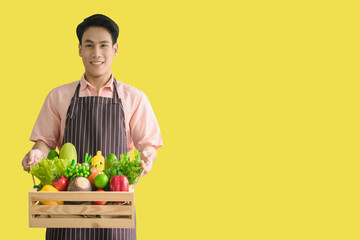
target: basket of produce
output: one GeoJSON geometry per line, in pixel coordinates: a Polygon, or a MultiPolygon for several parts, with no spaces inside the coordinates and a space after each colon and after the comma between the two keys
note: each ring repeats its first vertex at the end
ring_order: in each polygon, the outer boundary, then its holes
{"type": "Polygon", "coordinates": [[[72,156],[63,156],[61,148],[59,156],[54,150],[49,154],[47,159],[40,160],[39,164],[31,167],[30,172],[33,176],[33,180],[35,184],[34,176],[40,181],[40,185],[34,185],[34,187],[29,193],[29,227],[44,228],[135,228],[135,187],[141,177],[143,172],[140,166],[140,154],[136,149],[133,159],[130,159],[129,153],[120,155],[118,160],[114,154],[109,154],[105,159],[99,150],[93,158],[89,154],[85,154],[84,163],[77,163],[76,157],[72,156]]]}

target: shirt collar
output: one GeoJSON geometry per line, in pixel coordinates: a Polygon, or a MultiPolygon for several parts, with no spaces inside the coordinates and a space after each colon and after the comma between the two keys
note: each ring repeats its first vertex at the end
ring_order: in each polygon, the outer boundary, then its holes
{"type": "MultiPolygon", "coordinates": [[[[80,81],[80,91],[84,90],[88,87],[94,88],[85,78],[85,72],[82,76],[81,80],[80,81]]],[[[113,91],[113,83],[114,79],[112,73],[110,79],[102,88],[106,87],[110,88],[111,91],[113,91]]]]}

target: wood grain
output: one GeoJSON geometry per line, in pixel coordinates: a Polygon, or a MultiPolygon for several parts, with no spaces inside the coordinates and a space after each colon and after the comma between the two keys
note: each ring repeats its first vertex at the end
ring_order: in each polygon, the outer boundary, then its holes
{"type": "Polygon", "coordinates": [[[134,217],[135,207],[134,186],[130,185],[129,192],[66,192],[40,192],[35,188],[29,191],[29,227],[46,228],[133,228],[135,225],[134,217]],[[117,204],[99,205],[42,205],[38,204],[38,201],[65,201],[76,202],[107,201],[111,202],[116,201],[126,201],[128,205],[117,204]]]}

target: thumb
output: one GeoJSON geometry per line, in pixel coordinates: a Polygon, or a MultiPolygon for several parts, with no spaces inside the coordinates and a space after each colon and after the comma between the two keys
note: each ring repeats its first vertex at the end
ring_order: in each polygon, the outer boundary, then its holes
{"type": "Polygon", "coordinates": [[[31,165],[36,165],[43,156],[42,152],[38,149],[34,149],[30,151],[29,154],[28,164],[31,165]]]}
{"type": "Polygon", "coordinates": [[[147,147],[149,148],[145,148],[142,152],[142,155],[146,158],[148,158],[153,155],[155,149],[152,147],[147,147]]]}

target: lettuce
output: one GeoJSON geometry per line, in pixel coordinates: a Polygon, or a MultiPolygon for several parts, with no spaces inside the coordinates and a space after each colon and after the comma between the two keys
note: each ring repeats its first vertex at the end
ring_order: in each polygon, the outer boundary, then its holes
{"type": "Polygon", "coordinates": [[[33,166],[30,167],[30,173],[36,177],[40,180],[42,185],[53,185],[53,181],[55,178],[55,174],[59,175],[59,176],[63,175],[66,169],[70,166],[71,162],[70,160],[66,159],[60,159],[56,157],[52,160],[46,159],[41,159],[37,165],[33,166]]]}
{"type": "Polygon", "coordinates": [[[116,170],[118,167],[120,171],[120,175],[124,175],[128,178],[129,184],[135,184],[136,180],[140,175],[142,171],[142,169],[139,165],[141,164],[141,156],[139,151],[135,149],[134,150],[134,158],[130,160],[130,155],[129,153],[123,154],[120,155],[120,160],[114,159],[106,159],[104,173],[110,178],[116,175],[116,170]]]}

